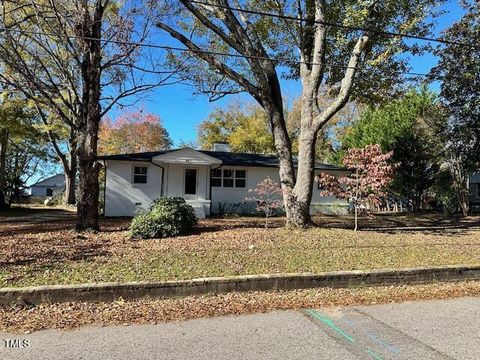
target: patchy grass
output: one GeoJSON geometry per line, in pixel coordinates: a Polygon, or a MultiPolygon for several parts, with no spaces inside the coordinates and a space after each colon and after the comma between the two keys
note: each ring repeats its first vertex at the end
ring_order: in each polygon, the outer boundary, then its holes
{"type": "Polygon", "coordinates": [[[423,285],[395,286],[383,286],[371,288],[339,289],[326,288],[290,291],[280,291],[235,293],[216,295],[193,296],[176,299],[168,299],[125,301],[121,299],[115,302],[101,303],[78,303],[48,304],[35,307],[24,307],[20,306],[0,308],[0,331],[14,333],[27,333],[49,328],[70,329],[87,325],[105,325],[150,324],[206,317],[266,312],[276,310],[329,307],[334,306],[364,305],[415,300],[438,299],[469,296],[480,296],[480,282],[462,282],[458,283],[442,283],[423,285]]]}
{"type": "Polygon", "coordinates": [[[322,227],[305,230],[290,230],[283,227],[284,218],[273,219],[272,228],[264,230],[262,218],[202,219],[195,234],[168,239],[139,241],[127,239],[128,219],[104,219],[101,224],[103,231],[97,234],[92,233],[78,234],[71,230],[74,221],[72,217],[55,218],[43,213],[20,218],[0,218],[0,287],[15,287],[33,285],[101,282],[152,281],[249,274],[292,272],[319,272],[323,271],[465,264],[478,264],[480,259],[480,217],[471,217],[463,219],[447,218],[433,214],[382,216],[362,220],[364,230],[356,233],[349,229],[353,218],[324,216],[315,219],[322,227]]]}

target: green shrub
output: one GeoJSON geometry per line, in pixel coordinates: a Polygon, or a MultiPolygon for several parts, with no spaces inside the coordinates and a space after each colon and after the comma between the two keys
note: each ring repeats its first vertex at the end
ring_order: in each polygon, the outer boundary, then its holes
{"type": "Polygon", "coordinates": [[[130,237],[139,239],[158,238],[163,238],[175,236],[191,232],[197,221],[193,207],[187,204],[183,198],[177,197],[172,198],[162,198],[155,200],[148,210],[140,212],[133,218],[130,227],[130,237]]]}

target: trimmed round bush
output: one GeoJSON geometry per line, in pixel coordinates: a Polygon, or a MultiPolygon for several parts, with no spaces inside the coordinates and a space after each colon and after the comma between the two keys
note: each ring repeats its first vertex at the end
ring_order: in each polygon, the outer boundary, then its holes
{"type": "Polygon", "coordinates": [[[130,237],[138,239],[159,238],[164,238],[171,237],[191,232],[197,222],[193,207],[187,204],[183,198],[177,197],[171,198],[162,198],[155,200],[148,210],[139,212],[132,220],[130,227],[130,237]]]}

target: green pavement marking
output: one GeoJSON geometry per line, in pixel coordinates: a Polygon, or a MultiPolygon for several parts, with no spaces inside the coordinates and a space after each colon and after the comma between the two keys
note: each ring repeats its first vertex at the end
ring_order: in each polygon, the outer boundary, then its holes
{"type": "Polygon", "coordinates": [[[313,317],[321,321],[341,335],[345,338],[351,343],[355,343],[355,339],[346,333],[335,325],[332,320],[327,317],[320,314],[314,310],[308,309],[306,312],[313,317]]]}
{"type": "Polygon", "coordinates": [[[367,351],[374,359],[379,360],[384,360],[384,358],[372,350],[371,349],[367,349],[367,351]]]}

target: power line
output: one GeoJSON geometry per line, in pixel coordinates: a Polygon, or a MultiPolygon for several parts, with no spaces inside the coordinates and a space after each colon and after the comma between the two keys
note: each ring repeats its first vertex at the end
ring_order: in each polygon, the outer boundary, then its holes
{"type": "Polygon", "coordinates": [[[196,0],[190,0],[190,2],[200,5],[209,6],[224,9],[240,12],[248,14],[258,15],[300,22],[312,22],[327,26],[340,28],[353,31],[363,31],[391,37],[403,37],[413,39],[444,44],[472,47],[474,45],[461,42],[430,37],[426,37],[422,36],[396,32],[387,31],[373,28],[366,28],[335,23],[327,21],[313,20],[287,15],[278,14],[267,12],[239,8],[218,4],[213,4],[196,0]]]}
{"type": "MultiPolygon", "coordinates": [[[[163,45],[125,41],[108,39],[108,40],[97,38],[74,35],[50,33],[30,30],[16,29],[2,27],[0,31],[13,32],[27,34],[48,36],[62,38],[79,39],[83,40],[98,41],[106,43],[112,43],[120,45],[126,45],[160,49],[172,51],[176,51],[205,54],[219,56],[257,60],[263,60],[281,63],[287,63],[293,65],[298,65],[302,64],[316,66],[323,66],[335,68],[352,69],[356,69],[360,71],[365,69],[357,67],[351,67],[347,65],[340,64],[307,62],[305,61],[279,58],[249,55],[228,53],[201,49],[197,50],[185,48],[163,45]]],[[[428,74],[424,73],[397,71],[393,71],[394,73],[412,76],[428,76],[428,74]]]]}

